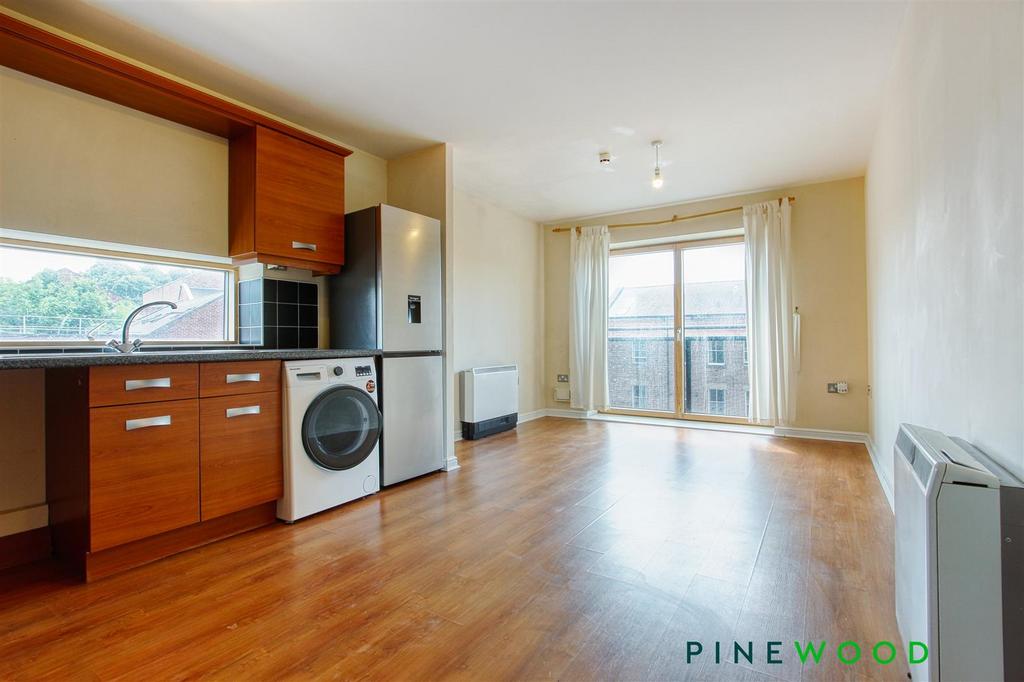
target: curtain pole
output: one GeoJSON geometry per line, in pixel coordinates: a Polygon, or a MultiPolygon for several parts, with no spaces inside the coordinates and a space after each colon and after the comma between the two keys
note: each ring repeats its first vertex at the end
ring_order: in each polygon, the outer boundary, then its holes
{"type": "MultiPolygon", "coordinates": [[[[742,206],[717,210],[684,216],[674,215],[669,219],[644,222],[613,224],[606,226],[610,229],[653,226],[678,222],[716,215],[728,213],[742,210],[742,206]]],[[[578,224],[575,228],[567,227],[562,227],[554,228],[552,231],[556,233],[561,232],[568,232],[574,229],[578,231],[582,227],[578,224]]],[[[784,198],[793,204],[797,199],[792,196],[779,198],[780,203],[784,198]]]]}

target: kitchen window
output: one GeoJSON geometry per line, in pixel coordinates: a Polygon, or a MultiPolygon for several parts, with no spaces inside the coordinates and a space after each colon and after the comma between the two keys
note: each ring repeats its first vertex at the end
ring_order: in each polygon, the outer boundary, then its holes
{"type": "Polygon", "coordinates": [[[120,338],[122,325],[127,315],[141,304],[156,301],[172,301],[177,307],[162,306],[146,309],[133,322],[130,336],[151,343],[193,343],[212,344],[233,342],[235,338],[234,309],[235,270],[229,266],[170,262],[140,257],[112,255],[0,243],[0,345],[11,346],[103,345],[111,338],[120,338]]]}

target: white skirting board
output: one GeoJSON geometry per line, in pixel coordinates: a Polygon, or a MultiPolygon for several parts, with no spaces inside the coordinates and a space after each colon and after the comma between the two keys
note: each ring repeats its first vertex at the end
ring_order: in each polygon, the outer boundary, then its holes
{"type": "Polygon", "coordinates": [[[22,508],[4,512],[0,512],[0,537],[11,535],[43,527],[48,525],[48,505],[42,504],[34,506],[22,508]]]}
{"type": "Polygon", "coordinates": [[[865,444],[872,462],[877,477],[880,483],[891,510],[894,514],[894,490],[892,482],[884,475],[884,471],[881,467],[877,449],[872,439],[868,435],[865,444]]]}

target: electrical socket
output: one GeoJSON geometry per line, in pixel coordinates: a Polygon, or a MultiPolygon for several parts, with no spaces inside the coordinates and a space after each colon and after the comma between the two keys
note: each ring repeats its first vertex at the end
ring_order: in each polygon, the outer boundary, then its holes
{"type": "Polygon", "coordinates": [[[556,378],[556,381],[560,383],[568,383],[569,379],[568,375],[566,374],[558,374],[556,378]]]}
{"type": "Polygon", "coordinates": [[[835,394],[845,394],[849,392],[848,381],[836,381],[834,382],[828,382],[826,385],[827,392],[835,394]]]}

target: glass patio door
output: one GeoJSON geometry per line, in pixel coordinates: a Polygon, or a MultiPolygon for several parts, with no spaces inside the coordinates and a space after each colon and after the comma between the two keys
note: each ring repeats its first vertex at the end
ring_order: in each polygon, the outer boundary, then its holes
{"type": "Polygon", "coordinates": [[[676,251],[671,246],[666,249],[611,254],[609,264],[609,317],[608,348],[609,404],[614,409],[663,414],[674,417],[678,409],[677,376],[678,345],[677,340],[678,318],[677,281],[678,277],[676,251]]]}
{"type": "Polygon", "coordinates": [[[673,244],[611,253],[609,265],[609,336],[608,341],[609,411],[671,417],[728,421],[746,421],[749,402],[748,361],[746,342],[745,261],[743,241],[735,239],[673,244]]]}

